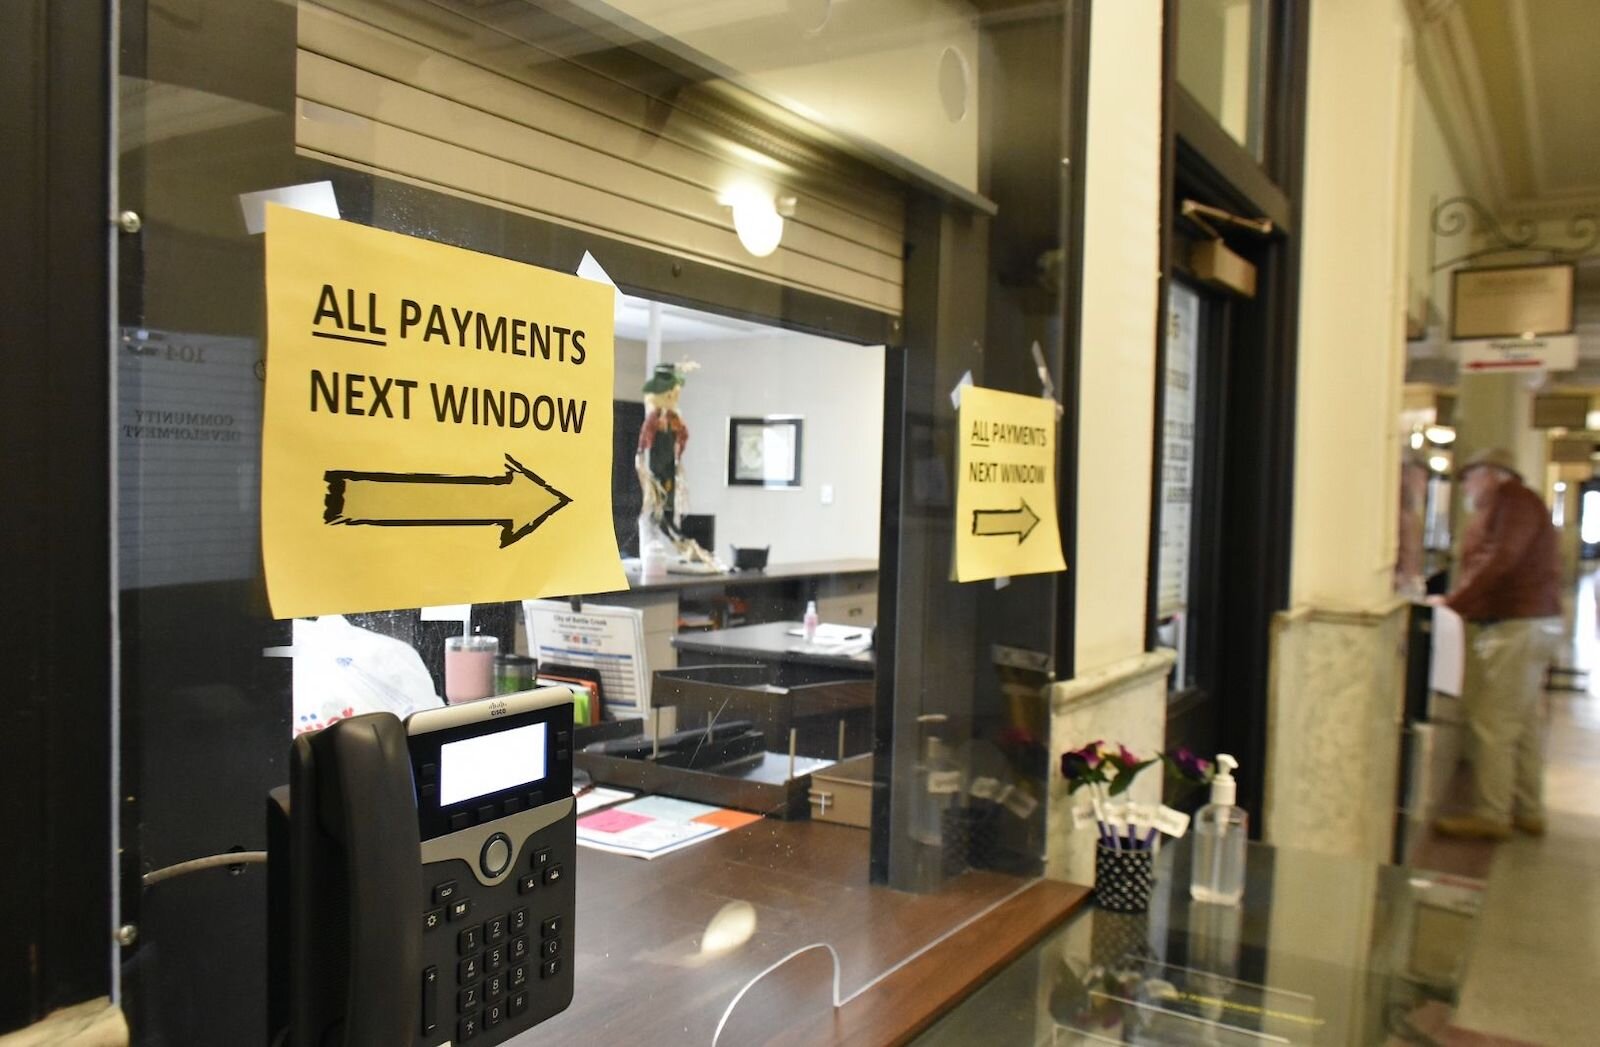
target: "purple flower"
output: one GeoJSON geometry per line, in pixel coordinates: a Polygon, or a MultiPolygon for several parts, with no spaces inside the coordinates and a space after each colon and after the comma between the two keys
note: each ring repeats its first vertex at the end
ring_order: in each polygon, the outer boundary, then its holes
{"type": "Polygon", "coordinates": [[[1061,758],[1061,774],[1070,781],[1077,781],[1089,775],[1091,768],[1081,751],[1072,751],[1063,754],[1061,758]]]}
{"type": "Polygon", "coordinates": [[[1165,758],[1172,772],[1176,777],[1195,782],[1205,782],[1211,777],[1212,765],[1210,761],[1199,758],[1187,747],[1180,747],[1165,758]]]}

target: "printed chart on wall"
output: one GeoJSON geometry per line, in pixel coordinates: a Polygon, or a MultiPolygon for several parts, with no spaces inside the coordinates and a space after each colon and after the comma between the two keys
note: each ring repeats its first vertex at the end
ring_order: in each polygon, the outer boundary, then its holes
{"type": "Polygon", "coordinates": [[[1161,494],[1159,509],[1158,617],[1167,618],[1187,611],[1195,460],[1195,400],[1198,372],[1198,337],[1201,301],[1197,293],[1176,281],[1170,286],[1167,332],[1161,494]]]}
{"type": "Polygon", "coordinates": [[[971,386],[962,390],[958,413],[959,442],[956,517],[955,577],[960,582],[1065,570],[1057,518],[1055,471],[1057,419],[1052,400],[971,386]]]}
{"type": "Polygon", "coordinates": [[[575,276],[272,205],[266,223],[268,346],[262,460],[262,542],[271,610],[281,618],[468,602],[487,602],[627,588],[610,523],[614,289],[575,276]]]}

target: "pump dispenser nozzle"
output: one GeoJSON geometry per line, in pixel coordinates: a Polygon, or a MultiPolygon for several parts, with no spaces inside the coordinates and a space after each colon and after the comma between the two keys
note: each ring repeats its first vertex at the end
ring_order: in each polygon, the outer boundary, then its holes
{"type": "Polygon", "coordinates": [[[1236,799],[1236,782],[1232,775],[1232,771],[1238,768],[1239,764],[1235,758],[1228,754],[1217,754],[1216,761],[1219,769],[1212,780],[1210,800],[1212,804],[1223,806],[1233,806],[1236,799]]]}

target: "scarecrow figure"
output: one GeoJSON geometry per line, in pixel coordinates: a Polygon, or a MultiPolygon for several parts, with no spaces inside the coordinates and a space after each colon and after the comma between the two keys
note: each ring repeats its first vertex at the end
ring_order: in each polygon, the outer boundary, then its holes
{"type": "Polygon", "coordinates": [[[642,389],[648,409],[639,435],[635,463],[642,493],[640,524],[641,557],[648,545],[659,540],[670,544],[685,561],[697,562],[713,570],[721,571],[727,569],[696,541],[683,535],[680,528],[681,514],[688,502],[682,456],[690,433],[678,407],[681,391],[687,375],[698,367],[688,361],[675,364],[659,364],[642,389]]]}
{"type": "Polygon", "coordinates": [[[646,523],[676,544],[681,537],[678,495],[683,491],[683,452],[688,440],[688,429],[678,408],[681,392],[689,366],[660,363],[642,388],[648,409],[639,436],[635,464],[643,496],[641,535],[646,523]]]}

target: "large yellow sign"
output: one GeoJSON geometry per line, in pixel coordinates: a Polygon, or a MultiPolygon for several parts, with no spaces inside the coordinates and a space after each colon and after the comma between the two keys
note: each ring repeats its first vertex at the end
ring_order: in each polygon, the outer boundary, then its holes
{"type": "Polygon", "coordinates": [[[490,602],[627,588],[612,530],[611,487],[614,291],[599,283],[423,240],[271,205],[266,228],[268,343],[262,461],[262,540],[269,599],[275,617],[290,617],[467,602],[490,602]]]}
{"type": "Polygon", "coordinates": [[[955,575],[958,582],[1065,570],[1057,519],[1055,468],[1057,422],[1054,401],[971,386],[962,389],[958,415],[959,440],[956,521],[955,575]]]}

